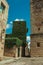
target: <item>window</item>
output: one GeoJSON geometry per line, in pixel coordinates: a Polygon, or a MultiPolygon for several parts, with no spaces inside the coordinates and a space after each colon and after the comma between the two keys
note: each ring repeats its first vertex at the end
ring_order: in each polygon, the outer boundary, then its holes
{"type": "Polygon", "coordinates": [[[38,31],[40,31],[40,28],[38,28],[38,31]]]}
{"type": "Polygon", "coordinates": [[[5,8],[5,4],[4,6],[3,2],[1,2],[2,9],[3,11],[1,12],[4,12],[5,8]]]}
{"type": "Polygon", "coordinates": [[[3,29],[2,32],[3,34],[5,31],[5,29],[3,29]]]}
{"type": "Polygon", "coordinates": [[[40,47],[40,43],[38,41],[37,46],[38,47],[40,47]]]}
{"type": "Polygon", "coordinates": [[[42,23],[43,25],[43,20],[42,23]]]}
{"type": "Polygon", "coordinates": [[[0,12],[2,12],[2,7],[0,5],[0,12]]]}

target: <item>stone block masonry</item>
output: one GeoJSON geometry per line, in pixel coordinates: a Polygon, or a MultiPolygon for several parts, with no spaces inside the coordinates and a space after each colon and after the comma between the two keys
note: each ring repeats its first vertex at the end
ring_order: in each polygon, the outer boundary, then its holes
{"type": "Polygon", "coordinates": [[[31,51],[31,57],[35,57],[34,56],[36,57],[41,56],[39,57],[43,56],[43,0],[31,0],[31,47],[30,45],[31,51]]]}
{"type": "Polygon", "coordinates": [[[6,25],[8,17],[8,11],[9,7],[6,1],[7,0],[0,0],[0,60],[4,59],[3,58],[4,50],[5,39],[5,35],[6,25]]]}

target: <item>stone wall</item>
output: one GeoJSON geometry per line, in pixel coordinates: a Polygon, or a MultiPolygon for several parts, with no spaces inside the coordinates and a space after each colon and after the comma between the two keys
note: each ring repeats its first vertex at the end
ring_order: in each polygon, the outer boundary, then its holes
{"type": "Polygon", "coordinates": [[[13,57],[15,57],[16,51],[16,47],[15,46],[12,48],[6,48],[5,46],[4,55],[4,56],[13,57]]]}
{"type": "Polygon", "coordinates": [[[3,58],[4,50],[5,39],[5,35],[6,25],[8,17],[8,8],[9,8],[7,3],[6,0],[0,0],[0,5],[1,9],[0,14],[0,60],[4,59],[3,58]],[[3,9],[2,10],[2,8],[3,8],[3,9]]]}
{"type": "Polygon", "coordinates": [[[43,33],[43,0],[31,0],[31,33],[34,34],[39,33],[43,33]]]}
{"type": "Polygon", "coordinates": [[[31,51],[31,55],[32,57],[37,56],[35,57],[42,56],[43,56],[43,0],[31,0],[31,47],[30,45],[31,51]]]}
{"type": "Polygon", "coordinates": [[[39,55],[39,57],[43,56],[43,35],[33,35],[35,36],[31,36],[31,44],[30,49],[31,47],[31,54],[30,52],[31,56],[32,57],[38,57],[39,55]]]}
{"type": "Polygon", "coordinates": [[[19,48],[15,46],[12,47],[14,48],[9,48],[5,47],[4,54],[4,56],[13,57],[17,58],[18,57],[22,57],[22,47],[20,46],[19,48]],[[18,51],[18,49],[19,49],[19,50],[18,51]]]}

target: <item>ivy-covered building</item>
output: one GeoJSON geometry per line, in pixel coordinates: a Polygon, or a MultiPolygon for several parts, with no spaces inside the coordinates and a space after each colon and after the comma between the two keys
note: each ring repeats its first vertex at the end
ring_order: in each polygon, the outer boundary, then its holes
{"type": "MultiPolygon", "coordinates": [[[[13,21],[13,23],[12,34],[6,34],[6,38],[10,38],[8,37],[13,38],[14,38],[14,37],[19,39],[22,40],[22,46],[21,44],[22,48],[22,56],[25,56],[25,52],[26,40],[26,35],[27,31],[26,22],[27,21],[21,20],[17,21],[13,21]]],[[[6,42],[7,42],[7,41],[6,40],[6,42]]],[[[12,42],[13,42],[13,41],[12,40],[12,42]]]]}
{"type": "Polygon", "coordinates": [[[16,19],[13,23],[13,27],[12,34],[14,37],[17,37],[23,41],[23,46],[22,44],[23,48],[21,49],[23,49],[22,53],[24,54],[21,56],[25,56],[25,52],[26,40],[26,35],[27,31],[26,22],[25,20],[20,20],[16,21],[16,19]]]}

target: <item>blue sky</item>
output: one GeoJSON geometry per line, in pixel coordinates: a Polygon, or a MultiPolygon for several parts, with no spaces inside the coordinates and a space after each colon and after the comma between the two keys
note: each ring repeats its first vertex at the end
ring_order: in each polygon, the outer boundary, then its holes
{"type": "Polygon", "coordinates": [[[6,33],[11,33],[12,31],[12,21],[14,21],[16,19],[22,19],[26,20],[26,23],[28,30],[27,36],[31,35],[30,34],[30,0],[7,0],[7,1],[9,5],[9,12],[7,25],[6,33]]]}

